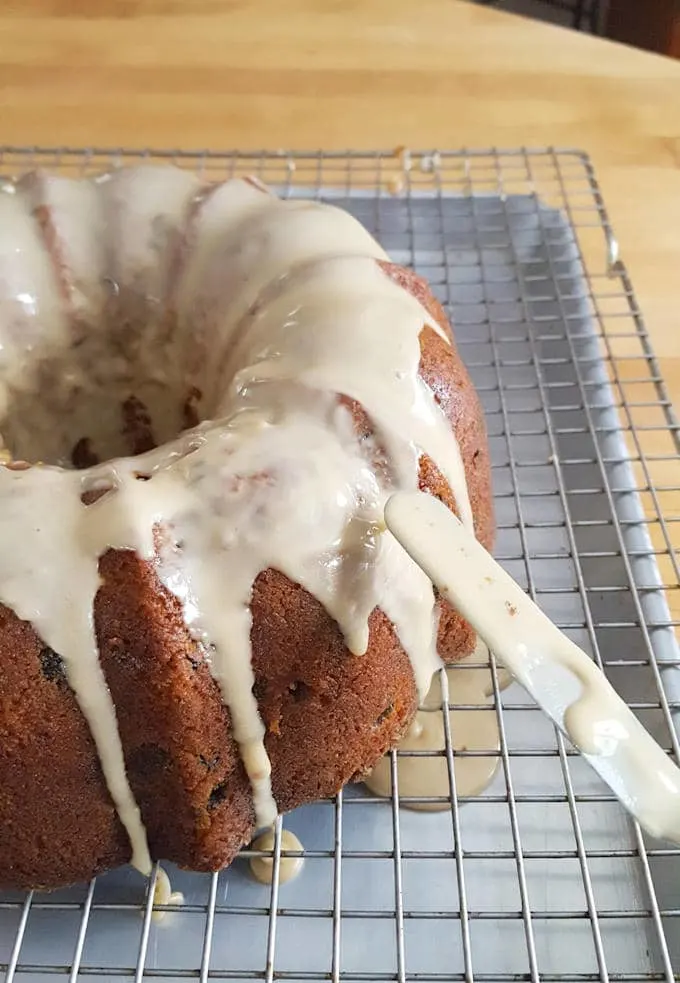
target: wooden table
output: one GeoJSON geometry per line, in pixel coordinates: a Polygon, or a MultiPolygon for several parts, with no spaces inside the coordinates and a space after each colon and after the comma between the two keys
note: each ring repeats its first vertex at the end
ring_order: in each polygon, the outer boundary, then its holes
{"type": "MultiPolygon", "coordinates": [[[[592,156],[659,360],[676,405],[680,398],[680,62],[453,0],[154,0],[25,0],[0,13],[0,116],[3,142],[22,144],[184,147],[361,148],[412,146],[568,145],[583,148],[592,156]]],[[[663,508],[678,511],[679,499],[665,499],[663,508]]],[[[668,467],[657,477],[668,485],[668,467]]]]}

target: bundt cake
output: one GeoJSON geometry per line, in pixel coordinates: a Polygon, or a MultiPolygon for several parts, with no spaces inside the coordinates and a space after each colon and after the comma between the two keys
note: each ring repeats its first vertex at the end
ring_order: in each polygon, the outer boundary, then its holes
{"type": "Polygon", "coordinates": [[[208,184],[178,168],[141,166],[81,180],[32,172],[0,189],[0,421],[4,461],[0,472],[0,886],[49,888],[83,879],[129,861],[147,873],[153,857],[196,870],[219,870],[277,813],[326,796],[364,774],[403,735],[440,659],[456,661],[473,647],[472,629],[436,598],[430,583],[385,529],[382,510],[391,490],[422,488],[446,502],[488,547],[493,535],[488,453],[482,412],[441,308],[420,278],[392,263],[371,236],[347,212],[316,202],[280,199],[254,179],[208,184]]]}

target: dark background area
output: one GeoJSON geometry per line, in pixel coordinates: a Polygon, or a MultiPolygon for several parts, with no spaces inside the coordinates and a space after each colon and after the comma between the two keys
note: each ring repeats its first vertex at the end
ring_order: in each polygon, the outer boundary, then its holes
{"type": "Polygon", "coordinates": [[[676,0],[477,0],[483,4],[580,30],[608,37],[634,46],[674,57],[680,57],[680,3],[676,0]]]}

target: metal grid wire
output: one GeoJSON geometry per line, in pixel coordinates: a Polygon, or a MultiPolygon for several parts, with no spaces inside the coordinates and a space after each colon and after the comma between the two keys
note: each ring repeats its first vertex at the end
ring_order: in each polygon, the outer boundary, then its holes
{"type": "MultiPolygon", "coordinates": [[[[212,179],[253,172],[287,194],[331,199],[350,209],[376,233],[393,257],[426,275],[454,319],[459,347],[482,398],[489,428],[498,526],[497,558],[564,631],[590,654],[671,755],[678,759],[679,666],[677,647],[680,520],[678,428],[588,159],[578,151],[502,151],[406,153],[197,153],[6,149],[2,152],[0,173],[16,174],[37,165],[80,175],[141,159],[174,161],[212,179]]],[[[456,795],[455,763],[465,756],[496,753],[462,747],[445,714],[446,760],[452,790],[439,814],[401,809],[395,753],[392,757],[393,799],[388,803],[357,787],[284,818],[305,844],[305,870],[295,882],[280,885],[281,821],[276,826],[271,889],[255,884],[247,875],[248,850],[228,871],[213,876],[170,873],[187,902],[158,925],[152,917],[152,896],[128,870],[62,892],[0,895],[0,963],[8,980],[152,979],[482,981],[671,980],[680,963],[680,850],[647,838],[569,745],[516,686],[503,692],[492,658],[493,701],[501,738],[500,767],[492,784],[477,798],[456,795]]]]}

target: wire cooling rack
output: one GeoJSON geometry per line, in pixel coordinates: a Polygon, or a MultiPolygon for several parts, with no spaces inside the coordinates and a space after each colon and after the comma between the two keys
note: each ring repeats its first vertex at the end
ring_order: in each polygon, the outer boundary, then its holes
{"type": "MultiPolygon", "coordinates": [[[[173,161],[213,179],[253,172],[289,195],[326,198],[352,210],[379,238],[394,258],[426,275],[453,317],[459,346],[484,403],[491,444],[498,529],[496,556],[562,629],[588,652],[669,753],[677,758],[679,562],[678,428],[589,160],[576,151],[411,152],[326,154],[86,151],[5,148],[0,159],[0,173],[17,174],[37,165],[80,175],[138,160],[173,161]]],[[[413,813],[396,790],[391,802],[370,796],[361,785],[283,819],[305,846],[305,868],[295,882],[280,885],[281,825],[277,825],[271,889],[247,876],[248,851],[226,872],[211,876],[169,871],[186,902],[157,923],[152,916],[152,896],[133,872],[121,871],[64,892],[0,894],[0,964],[9,980],[44,982],[57,978],[333,981],[397,980],[442,981],[671,981],[680,966],[680,850],[648,838],[518,687],[501,692],[493,662],[494,700],[501,740],[500,768],[492,784],[477,798],[456,796],[453,767],[457,758],[494,752],[461,748],[453,730],[444,752],[453,786],[441,813],[413,813]]]]}

